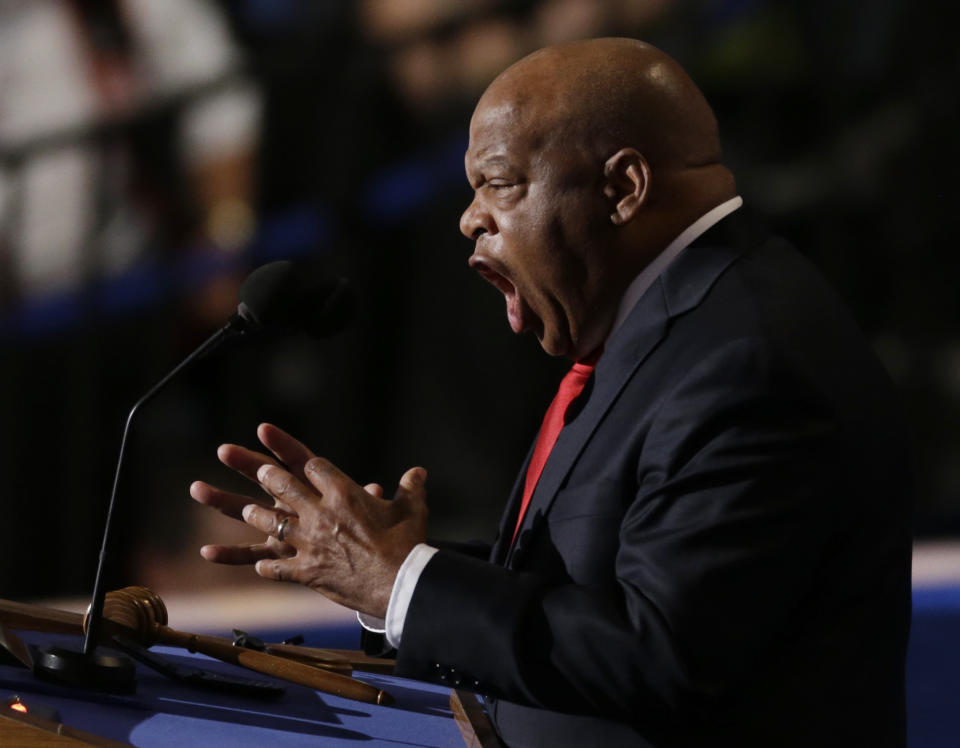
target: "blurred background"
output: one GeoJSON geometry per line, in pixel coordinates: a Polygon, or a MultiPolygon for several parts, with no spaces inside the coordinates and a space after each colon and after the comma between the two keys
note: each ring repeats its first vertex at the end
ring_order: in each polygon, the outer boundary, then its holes
{"type": "Polygon", "coordinates": [[[216,462],[216,445],[229,441],[254,446],[256,424],[269,420],[289,430],[358,479],[393,486],[407,466],[428,466],[432,534],[461,539],[492,537],[503,503],[565,364],[544,357],[534,339],[510,334],[500,294],[472,274],[465,263],[472,249],[456,228],[470,194],[461,165],[472,105],[496,73],[526,53],[545,44],[602,34],[646,39],[678,58],[717,109],[728,157],[745,200],[821,267],[848,301],[903,394],[916,433],[916,533],[923,540],[960,537],[960,258],[945,227],[956,215],[957,46],[933,2],[780,0],[0,0],[0,453],[2,524],[0,597],[17,598],[89,593],[123,423],[130,405],[234,311],[238,284],[251,268],[273,259],[311,257],[354,279],[362,302],[353,328],[324,341],[266,335],[202,361],[139,415],[122,492],[112,586],[136,581],[164,589],[209,589],[251,582],[250,570],[214,568],[198,559],[202,542],[235,540],[244,533],[190,500],[186,488],[193,479],[244,486],[216,462]]]}

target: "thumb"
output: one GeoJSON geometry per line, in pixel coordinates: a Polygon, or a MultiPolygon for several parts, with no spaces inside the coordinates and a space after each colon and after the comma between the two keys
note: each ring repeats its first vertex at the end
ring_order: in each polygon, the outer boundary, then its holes
{"type": "Polygon", "coordinates": [[[425,468],[419,467],[415,467],[406,471],[400,479],[394,500],[401,500],[414,501],[420,503],[426,503],[426,491],[425,484],[427,476],[427,472],[425,468]]]}

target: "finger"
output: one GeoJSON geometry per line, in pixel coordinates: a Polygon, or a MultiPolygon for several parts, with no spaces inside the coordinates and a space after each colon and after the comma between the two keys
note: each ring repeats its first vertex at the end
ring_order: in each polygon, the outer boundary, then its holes
{"type": "Polygon", "coordinates": [[[257,435],[261,442],[298,478],[305,479],[304,466],[314,455],[311,450],[302,443],[281,429],[271,424],[263,423],[257,428],[257,435]]]}
{"type": "Polygon", "coordinates": [[[383,486],[377,483],[369,483],[363,487],[366,492],[378,498],[382,499],[384,495],[384,491],[383,486]]]}
{"type": "Polygon", "coordinates": [[[275,466],[265,465],[258,472],[258,479],[262,488],[269,493],[282,508],[291,510],[283,514],[293,513],[302,516],[304,511],[309,512],[320,498],[314,490],[303,483],[288,471],[275,466]]]}
{"type": "MultiPolygon", "coordinates": [[[[249,504],[242,510],[242,518],[244,522],[269,536],[276,538],[278,537],[280,524],[289,516],[273,510],[262,507],[256,504],[249,504]]],[[[285,538],[286,536],[286,530],[289,526],[289,521],[285,526],[285,538]]]]}
{"type": "MultiPolygon", "coordinates": [[[[274,552],[272,557],[279,558],[287,558],[296,555],[298,551],[294,546],[286,542],[281,541],[273,536],[268,536],[266,540],[266,545],[274,552]]],[[[285,539],[289,537],[289,522],[285,529],[284,535],[285,539]]]]}
{"type": "Polygon", "coordinates": [[[306,476],[310,483],[321,496],[340,496],[346,498],[351,495],[350,488],[357,485],[349,477],[329,461],[320,457],[314,457],[306,463],[305,470],[306,476]]]}
{"type": "Polygon", "coordinates": [[[200,554],[206,560],[214,563],[230,565],[249,565],[265,559],[278,558],[278,552],[266,543],[259,543],[249,545],[231,546],[211,544],[201,547],[200,554]]]}
{"type": "Polygon", "coordinates": [[[297,559],[289,558],[291,559],[265,559],[257,562],[255,566],[255,570],[258,575],[266,579],[270,579],[276,581],[285,581],[296,582],[300,581],[300,568],[297,559]]]}
{"type": "Polygon", "coordinates": [[[253,503],[260,503],[260,498],[227,491],[202,481],[196,481],[190,485],[189,492],[192,498],[199,503],[213,507],[231,518],[242,520],[242,510],[244,506],[253,503]]]}
{"type": "Polygon", "coordinates": [[[222,463],[252,481],[257,482],[257,471],[264,465],[278,465],[277,461],[272,457],[236,444],[223,444],[217,450],[218,457],[222,463]]]}
{"type": "Polygon", "coordinates": [[[425,468],[419,467],[415,467],[406,471],[401,478],[395,496],[394,501],[408,502],[425,506],[426,502],[426,489],[425,485],[427,477],[427,472],[425,468]]]}

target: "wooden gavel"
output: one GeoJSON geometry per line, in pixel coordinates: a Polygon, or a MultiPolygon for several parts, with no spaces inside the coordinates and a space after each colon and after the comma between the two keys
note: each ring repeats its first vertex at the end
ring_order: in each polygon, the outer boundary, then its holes
{"type": "MultiPolygon", "coordinates": [[[[147,588],[133,586],[107,593],[103,609],[105,644],[112,635],[125,635],[145,647],[160,644],[179,647],[266,674],[339,696],[364,702],[384,705],[393,703],[392,697],[384,691],[361,681],[306,663],[311,660],[319,660],[318,664],[324,664],[322,655],[303,654],[294,659],[237,646],[227,639],[183,632],[169,628],[166,606],[158,595],[147,588]]],[[[341,657],[331,652],[328,659],[335,667],[341,657]]],[[[83,628],[87,629],[87,617],[84,615],[83,628]]],[[[304,650],[308,653],[323,650],[304,650]]]]}

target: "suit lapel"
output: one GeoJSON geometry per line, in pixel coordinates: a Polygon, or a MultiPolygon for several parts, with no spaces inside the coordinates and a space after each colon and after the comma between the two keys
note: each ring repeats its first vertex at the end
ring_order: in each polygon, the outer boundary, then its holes
{"type": "Polygon", "coordinates": [[[517,517],[522,499],[526,475],[536,444],[536,437],[529,449],[512,489],[503,515],[500,522],[499,533],[494,543],[490,556],[490,562],[497,564],[503,564],[510,546],[517,517]]]}
{"type": "Polygon", "coordinates": [[[622,326],[610,339],[593,375],[592,388],[580,413],[562,430],[539,479],[513,548],[509,546],[530,454],[514,487],[508,511],[492,556],[493,561],[500,563],[502,558],[509,567],[515,551],[520,550],[537,530],[581,452],[629,380],[668,332],[670,319],[686,312],[698,305],[723,272],[744,250],[746,234],[741,221],[731,221],[732,216],[718,224],[682,252],[645,293],[622,326]],[[733,249],[727,242],[731,240],[741,246],[733,249]]]}
{"type": "Polygon", "coordinates": [[[508,555],[507,566],[514,552],[522,547],[529,538],[529,530],[542,522],[560,487],[586,443],[635,370],[662,338],[666,331],[667,316],[662,296],[651,287],[641,300],[624,325],[634,328],[629,340],[613,341],[601,358],[594,372],[587,401],[575,419],[563,428],[552,450],[535,489],[521,526],[517,542],[508,555]]]}

